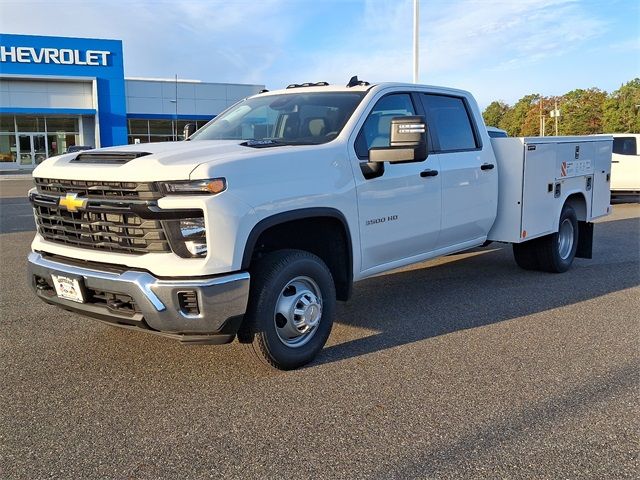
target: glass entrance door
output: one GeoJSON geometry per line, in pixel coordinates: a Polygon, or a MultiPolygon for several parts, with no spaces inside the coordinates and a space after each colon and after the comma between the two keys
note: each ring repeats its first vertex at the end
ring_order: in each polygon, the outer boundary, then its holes
{"type": "Polygon", "coordinates": [[[44,134],[18,134],[19,152],[19,165],[37,165],[47,158],[47,151],[46,138],[44,134]]]}
{"type": "Polygon", "coordinates": [[[45,160],[48,156],[47,152],[46,137],[42,134],[37,135],[32,135],[32,146],[33,144],[32,154],[36,165],[40,163],[45,160]]]}

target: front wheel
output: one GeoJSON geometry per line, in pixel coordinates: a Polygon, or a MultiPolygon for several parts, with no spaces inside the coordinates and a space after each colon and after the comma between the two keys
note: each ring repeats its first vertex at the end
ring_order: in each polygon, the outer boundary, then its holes
{"type": "Polygon", "coordinates": [[[268,254],[257,262],[252,270],[252,282],[245,329],[249,331],[252,341],[250,348],[259,359],[270,366],[284,370],[294,369],[309,363],[323,347],[331,331],[336,300],[335,287],[330,271],[320,258],[308,252],[299,250],[281,250],[268,254]]]}

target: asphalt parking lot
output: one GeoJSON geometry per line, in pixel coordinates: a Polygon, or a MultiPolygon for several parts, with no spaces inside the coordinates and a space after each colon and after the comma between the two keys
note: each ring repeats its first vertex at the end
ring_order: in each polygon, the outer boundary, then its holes
{"type": "Polygon", "coordinates": [[[594,260],[577,259],[572,270],[560,275],[519,271],[507,246],[497,245],[433,261],[358,283],[352,301],[339,306],[331,340],[315,363],[301,370],[286,373],[255,368],[243,345],[183,346],[167,339],[116,329],[38,302],[26,286],[25,264],[34,227],[24,195],[29,186],[28,180],[0,179],[0,379],[0,478],[272,478],[276,479],[311,478],[635,478],[639,475],[640,393],[640,205],[615,204],[614,213],[595,227],[594,260]]]}

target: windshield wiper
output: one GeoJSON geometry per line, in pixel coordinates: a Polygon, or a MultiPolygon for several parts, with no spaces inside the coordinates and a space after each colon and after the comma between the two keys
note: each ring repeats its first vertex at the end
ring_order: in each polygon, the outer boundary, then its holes
{"type": "Polygon", "coordinates": [[[290,141],[286,141],[271,139],[263,139],[259,140],[247,140],[239,145],[255,148],[264,148],[281,146],[304,145],[314,145],[318,144],[314,142],[290,141]]]}

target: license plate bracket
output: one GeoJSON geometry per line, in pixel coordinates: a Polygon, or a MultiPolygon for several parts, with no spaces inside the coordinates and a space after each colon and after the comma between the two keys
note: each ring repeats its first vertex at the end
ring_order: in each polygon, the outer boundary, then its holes
{"type": "Polygon", "coordinates": [[[81,277],[77,277],[66,274],[57,274],[51,274],[52,280],[56,293],[59,298],[72,301],[78,303],[85,303],[85,298],[84,285],[81,277]]]}

